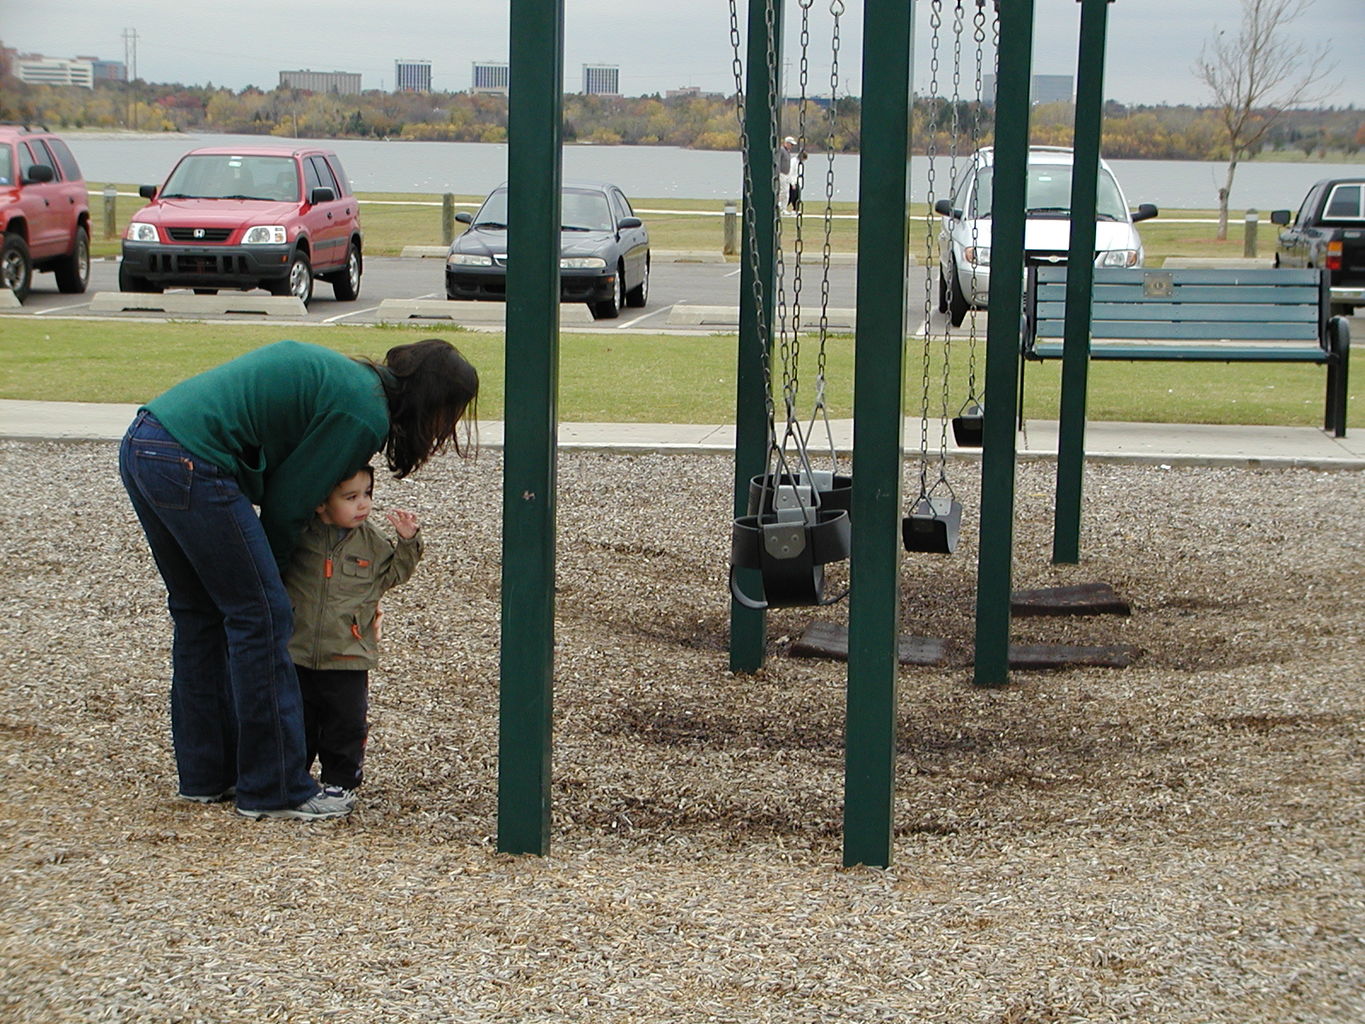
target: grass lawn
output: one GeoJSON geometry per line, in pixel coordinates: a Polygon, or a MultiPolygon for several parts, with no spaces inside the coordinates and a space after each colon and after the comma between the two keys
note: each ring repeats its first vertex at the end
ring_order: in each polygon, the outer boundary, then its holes
{"type": "MultiPolygon", "coordinates": [[[[154,323],[93,320],[71,321],[6,319],[0,357],[0,399],[134,403],[148,399],[179,380],[282,337],[281,328],[265,324],[154,323]]],[[[569,422],[729,423],[734,421],[736,338],[732,333],[703,336],[599,334],[564,334],[561,340],[560,417],[569,422]]],[[[1325,378],[1321,366],[1263,364],[1096,363],[1091,365],[1088,413],[1091,420],[1320,426],[1325,378]]],[[[292,336],[346,353],[378,358],[393,345],[429,336],[445,336],[464,351],[481,373],[481,418],[503,418],[504,335],[426,325],[290,327],[292,336]]],[[[827,346],[828,405],[832,418],[852,416],[852,337],[832,337],[827,346]]],[[[1060,360],[1028,366],[1025,411],[1030,418],[1057,419],[1060,389],[1060,360]]],[[[984,379],[984,344],[978,345],[975,367],[970,364],[969,346],[958,342],[950,355],[949,415],[955,415],[967,397],[968,378],[984,379]]],[[[923,409],[923,340],[912,337],[907,350],[905,411],[912,416],[923,409]]],[[[942,339],[930,345],[930,416],[942,413],[942,339]]],[[[800,407],[807,408],[813,394],[815,343],[807,340],[800,407]]],[[[1352,406],[1352,427],[1360,422],[1352,406]]]]}

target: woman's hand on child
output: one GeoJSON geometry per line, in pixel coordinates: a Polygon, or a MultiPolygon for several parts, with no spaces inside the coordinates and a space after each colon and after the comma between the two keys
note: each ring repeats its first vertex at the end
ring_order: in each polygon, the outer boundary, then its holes
{"type": "Polygon", "coordinates": [[[412,539],[418,531],[420,524],[416,514],[403,510],[392,510],[385,514],[388,521],[402,539],[407,540],[412,539]]]}

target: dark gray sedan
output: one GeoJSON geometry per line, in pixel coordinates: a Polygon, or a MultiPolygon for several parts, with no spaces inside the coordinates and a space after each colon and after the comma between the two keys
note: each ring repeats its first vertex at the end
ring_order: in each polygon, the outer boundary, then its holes
{"type": "MultiPolygon", "coordinates": [[[[616,318],[623,307],[644,307],[648,297],[650,265],[649,233],[618,186],[602,183],[565,183],[561,192],[561,302],[587,302],[595,318],[616,318]]],[[[506,300],[508,194],[505,184],[492,192],[475,215],[460,212],[456,219],[471,226],[450,245],[445,269],[447,298],[457,300],[506,300]]]]}

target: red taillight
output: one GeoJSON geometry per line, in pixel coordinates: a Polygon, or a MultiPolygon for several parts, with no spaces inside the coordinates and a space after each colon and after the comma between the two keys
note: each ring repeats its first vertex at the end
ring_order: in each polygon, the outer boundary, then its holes
{"type": "Polygon", "coordinates": [[[1343,242],[1339,241],[1330,241],[1328,245],[1325,263],[1325,268],[1331,271],[1338,271],[1342,269],[1343,242]]]}

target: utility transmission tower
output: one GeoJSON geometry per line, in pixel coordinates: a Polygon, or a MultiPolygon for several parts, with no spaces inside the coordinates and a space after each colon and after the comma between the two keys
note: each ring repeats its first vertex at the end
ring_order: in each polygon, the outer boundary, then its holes
{"type": "Polygon", "coordinates": [[[137,78],[137,48],[138,34],[135,28],[126,28],[122,33],[125,55],[125,72],[127,76],[128,101],[129,111],[126,121],[131,129],[136,129],[136,102],[134,88],[134,84],[137,78]]]}

